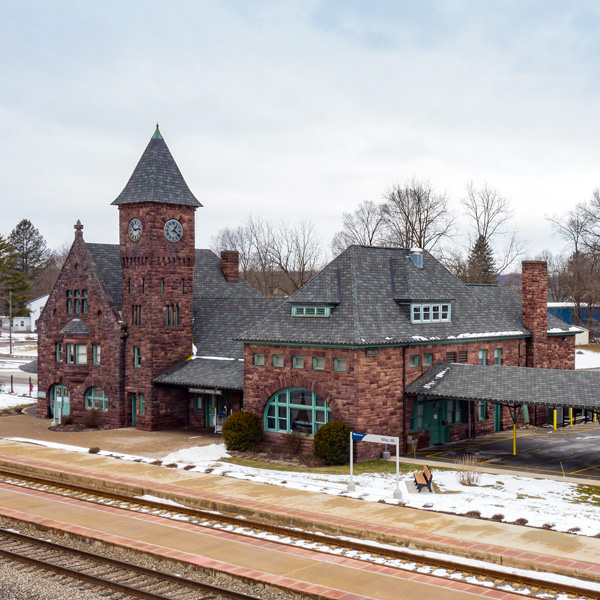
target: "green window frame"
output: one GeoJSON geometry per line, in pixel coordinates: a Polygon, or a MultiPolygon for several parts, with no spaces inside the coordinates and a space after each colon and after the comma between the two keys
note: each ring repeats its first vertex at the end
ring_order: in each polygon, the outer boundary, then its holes
{"type": "Polygon", "coordinates": [[[55,345],[55,358],[56,362],[62,363],[63,361],[63,346],[62,342],[57,342],[55,345]]]}
{"type": "Polygon", "coordinates": [[[281,432],[297,431],[304,434],[313,435],[324,424],[334,420],[333,414],[324,398],[305,388],[290,387],[282,389],[272,396],[266,406],[264,416],[264,427],[266,431],[281,432]]]}
{"type": "Polygon", "coordinates": [[[98,365],[101,364],[101,348],[99,344],[96,344],[92,345],[92,361],[94,365],[98,365]]]}
{"type": "Polygon", "coordinates": [[[485,420],[487,416],[487,403],[480,400],[478,408],[478,414],[479,420],[485,420]]]}
{"type": "Polygon", "coordinates": [[[422,358],[422,362],[423,366],[431,366],[433,362],[433,355],[430,353],[426,354],[423,354],[422,358]]]}
{"type": "Polygon", "coordinates": [[[330,317],[331,313],[331,307],[327,306],[292,306],[291,315],[294,317],[318,317],[325,318],[330,317]]]}
{"type": "Polygon", "coordinates": [[[313,370],[325,370],[325,358],[323,357],[313,357],[313,370]]]}
{"type": "Polygon", "coordinates": [[[413,303],[410,307],[411,323],[451,322],[451,303],[413,303]]]}
{"type": "Polygon", "coordinates": [[[141,347],[137,346],[134,346],[134,367],[141,367],[141,347]]]}
{"type": "Polygon", "coordinates": [[[141,415],[145,414],[144,395],[144,393],[139,393],[139,405],[138,403],[139,409],[139,414],[141,415]]]}
{"type": "Polygon", "coordinates": [[[96,387],[91,387],[86,391],[85,398],[85,406],[86,410],[97,410],[105,412],[109,411],[108,410],[108,399],[105,392],[102,388],[96,387]]]}
{"type": "Polygon", "coordinates": [[[304,356],[293,356],[292,363],[293,368],[296,369],[304,369],[304,356]]]}
{"type": "Polygon", "coordinates": [[[183,277],[180,281],[180,293],[183,294],[184,294],[184,281],[183,277]]]}
{"type": "Polygon", "coordinates": [[[416,431],[424,429],[425,402],[418,402],[413,403],[413,406],[410,417],[410,422],[409,426],[411,431],[416,431]]]}
{"type": "Polygon", "coordinates": [[[479,352],[479,365],[486,365],[487,363],[487,350],[485,349],[480,349],[479,352]]]}
{"type": "Polygon", "coordinates": [[[344,372],[347,371],[347,359],[345,358],[335,358],[334,361],[334,370],[336,371],[340,371],[344,372]]]}
{"type": "Polygon", "coordinates": [[[195,413],[201,413],[203,408],[203,394],[194,394],[193,407],[194,414],[195,413]]]}
{"type": "Polygon", "coordinates": [[[74,345],[72,344],[66,344],[66,361],[64,361],[68,364],[74,364],[75,362],[74,345]]]}
{"type": "Polygon", "coordinates": [[[88,361],[87,356],[87,344],[75,344],[75,364],[87,364],[88,361]]]}
{"type": "Polygon", "coordinates": [[[498,366],[502,366],[502,348],[496,348],[494,352],[494,364],[498,366]]]}
{"type": "Polygon", "coordinates": [[[71,290],[67,290],[66,295],[67,293],[67,312],[72,314],[73,310],[73,299],[72,301],[73,291],[71,290]]]}
{"type": "Polygon", "coordinates": [[[284,367],[285,362],[284,361],[284,355],[274,354],[273,357],[273,366],[279,368],[280,368],[284,367]]]}
{"type": "Polygon", "coordinates": [[[86,314],[88,311],[88,293],[86,289],[82,290],[82,313],[86,314]]]}
{"type": "Polygon", "coordinates": [[[419,355],[409,355],[409,367],[418,367],[419,365],[419,355]]]}
{"type": "Polygon", "coordinates": [[[145,294],[146,292],[146,279],[144,278],[142,278],[142,293],[145,294]]]}
{"type": "Polygon", "coordinates": [[[265,366],[265,355],[262,353],[255,353],[254,356],[254,365],[259,366],[265,366]]]}
{"type": "Polygon", "coordinates": [[[160,293],[163,294],[164,294],[164,289],[165,285],[164,282],[164,278],[161,278],[160,283],[160,293]]]}

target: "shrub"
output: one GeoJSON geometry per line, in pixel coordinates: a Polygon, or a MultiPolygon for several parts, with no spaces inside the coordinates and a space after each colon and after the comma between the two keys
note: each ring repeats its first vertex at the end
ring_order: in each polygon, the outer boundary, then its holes
{"type": "Polygon", "coordinates": [[[83,420],[83,424],[88,428],[99,428],[101,420],[100,413],[96,410],[91,410],[87,412],[83,420]]]}
{"type": "Polygon", "coordinates": [[[72,415],[68,414],[70,415],[63,416],[62,419],[62,425],[67,426],[67,425],[71,425],[74,423],[74,419],[72,415]]]}
{"type": "Polygon", "coordinates": [[[551,530],[554,528],[554,524],[552,523],[545,523],[542,525],[542,529],[551,530]]]}
{"type": "Polygon", "coordinates": [[[504,515],[502,514],[494,514],[491,518],[492,521],[495,521],[500,522],[504,520],[504,515]]]}
{"type": "Polygon", "coordinates": [[[222,434],[228,451],[247,451],[261,441],[262,437],[262,425],[261,421],[257,415],[251,412],[245,412],[244,411],[231,414],[223,423],[222,434]]]}
{"type": "Polygon", "coordinates": [[[456,458],[454,462],[459,466],[459,469],[457,475],[459,483],[466,486],[478,486],[481,478],[480,465],[480,460],[477,456],[470,454],[462,454],[456,458]]]}
{"type": "Polygon", "coordinates": [[[473,510],[465,513],[465,516],[471,518],[481,518],[481,514],[480,511],[474,510],[473,510]]]}
{"type": "Polygon", "coordinates": [[[524,518],[519,518],[514,521],[515,524],[524,526],[525,525],[528,523],[528,520],[524,518]]]}
{"type": "Polygon", "coordinates": [[[290,431],[290,432],[283,434],[284,443],[284,447],[287,454],[291,456],[295,456],[301,453],[304,436],[297,431],[290,431]]]}
{"type": "Polygon", "coordinates": [[[88,452],[91,454],[97,454],[100,452],[100,448],[98,447],[90,447],[88,452]]]}
{"type": "Polygon", "coordinates": [[[314,437],[314,454],[328,465],[339,465],[349,463],[350,439],[349,441],[350,429],[344,422],[329,422],[319,428],[314,437]]]}

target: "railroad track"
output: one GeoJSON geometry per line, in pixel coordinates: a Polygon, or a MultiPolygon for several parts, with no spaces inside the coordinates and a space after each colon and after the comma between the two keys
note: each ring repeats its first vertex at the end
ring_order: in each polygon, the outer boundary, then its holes
{"type": "Polygon", "coordinates": [[[317,552],[340,555],[359,560],[422,573],[441,578],[463,581],[489,589],[493,588],[521,594],[525,597],[542,597],[548,600],[567,594],[571,599],[600,600],[600,592],[589,591],[589,583],[584,580],[572,580],[572,583],[549,580],[548,574],[543,572],[516,575],[498,565],[476,561],[481,564],[465,564],[465,559],[458,556],[437,557],[432,558],[406,548],[331,536],[325,534],[269,524],[248,519],[179,505],[173,506],[166,503],[106,492],[31,476],[0,470],[0,482],[15,486],[29,488],[98,504],[190,523],[205,528],[219,529],[249,537],[259,537],[280,544],[298,546],[317,552]]]}
{"type": "Polygon", "coordinates": [[[202,600],[228,598],[235,600],[259,600],[257,597],[209,584],[184,578],[164,572],[146,568],[127,562],[114,559],[10,531],[0,529],[0,558],[52,572],[87,584],[116,592],[111,598],[141,598],[149,600],[202,600]]]}

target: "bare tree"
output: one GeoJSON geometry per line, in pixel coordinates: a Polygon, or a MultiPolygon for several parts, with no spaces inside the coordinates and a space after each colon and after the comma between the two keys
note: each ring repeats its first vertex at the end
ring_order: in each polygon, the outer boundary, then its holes
{"type": "Polygon", "coordinates": [[[331,243],[332,250],[335,255],[339,254],[351,245],[375,246],[385,243],[384,230],[384,219],[381,205],[376,204],[368,200],[364,200],[354,212],[350,213],[343,213],[343,229],[335,234],[331,243]]]}
{"type": "Polygon", "coordinates": [[[31,294],[35,298],[43,295],[50,294],[56,282],[68,255],[71,247],[66,243],[56,249],[51,251],[50,256],[45,267],[35,278],[31,294]]]}
{"type": "Polygon", "coordinates": [[[469,245],[471,249],[478,240],[490,245],[494,252],[496,271],[498,275],[504,273],[521,256],[525,253],[527,242],[513,229],[509,225],[513,213],[508,199],[501,195],[499,191],[484,183],[482,187],[478,188],[471,182],[466,185],[466,195],[461,202],[470,221],[470,225],[473,230],[469,245]]]}
{"type": "Polygon", "coordinates": [[[415,247],[432,250],[443,240],[451,237],[454,228],[455,216],[449,209],[447,194],[436,192],[429,182],[413,179],[402,185],[395,185],[386,191],[382,211],[385,229],[385,239],[387,244],[406,248],[415,247]]]}

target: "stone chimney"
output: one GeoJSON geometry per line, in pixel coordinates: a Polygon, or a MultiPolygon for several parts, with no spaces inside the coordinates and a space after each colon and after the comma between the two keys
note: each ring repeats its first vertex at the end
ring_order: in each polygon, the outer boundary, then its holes
{"type": "Polygon", "coordinates": [[[230,251],[226,250],[221,252],[221,270],[227,282],[239,282],[239,251],[230,251]]]}
{"type": "Polygon", "coordinates": [[[522,262],[522,323],[531,333],[531,338],[527,341],[526,360],[526,367],[548,368],[547,329],[547,263],[543,261],[532,260],[522,262]]]}

